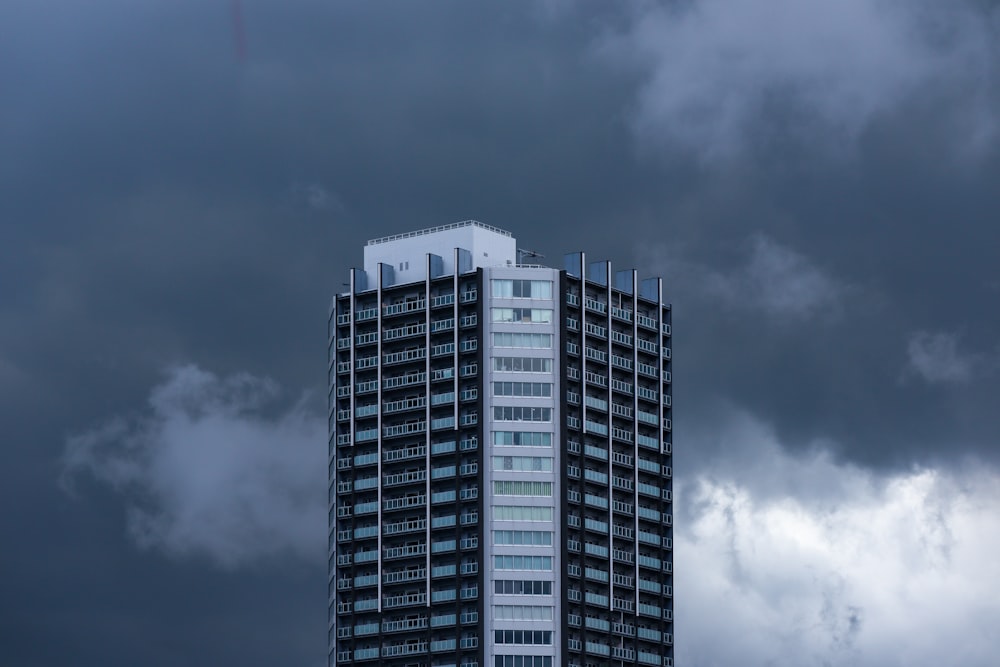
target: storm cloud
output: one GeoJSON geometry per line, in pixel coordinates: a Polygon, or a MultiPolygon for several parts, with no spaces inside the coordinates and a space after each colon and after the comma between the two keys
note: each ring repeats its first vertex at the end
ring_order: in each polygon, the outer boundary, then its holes
{"type": "Polygon", "coordinates": [[[855,0],[833,3],[816,0],[702,0],[694,2],[640,4],[627,28],[607,41],[607,52],[635,62],[646,74],[636,100],[632,122],[640,142],[692,151],[708,161],[731,158],[762,141],[806,141],[813,149],[838,153],[851,146],[871,124],[890,120],[902,107],[919,103],[929,87],[945,91],[945,100],[960,131],[953,138],[957,149],[976,152],[995,139],[998,120],[990,100],[997,84],[996,10],[982,3],[917,1],[855,0]]]}
{"type": "Polygon", "coordinates": [[[140,547],[161,549],[171,556],[206,556],[226,569],[287,554],[313,560],[322,552],[323,536],[315,528],[323,523],[325,513],[322,490],[325,485],[324,420],[310,413],[300,401],[284,412],[269,416],[261,409],[274,400],[277,389],[273,382],[242,373],[224,379],[191,365],[171,369],[165,382],[152,389],[147,411],[131,419],[119,417],[68,439],[64,459],[64,486],[72,490],[74,477],[85,472],[119,492],[126,502],[129,534],[140,547]]]}
{"type": "Polygon", "coordinates": [[[361,3],[241,1],[245,49],[235,40],[230,1],[172,0],[0,4],[0,117],[0,468],[0,569],[0,639],[5,665],[320,665],[325,645],[325,317],[367,238],[472,218],[506,229],[556,268],[567,251],[662,277],[674,311],[677,652],[689,664],[942,664],[988,664],[997,607],[985,596],[1000,586],[995,564],[1000,376],[998,81],[1000,9],[991,1],[765,0],[611,3],[361,3]]]}
{"type": "Polygon", "coordinates": [[[678,659],[694,665],[759,664],[790,665],[927,665],[950,663],[987,666],[996,659],[994,629],[1000,621],[1000,610],[993,585],[1000,576],[995,554],[1000,544],[1000,477],[995,472],[922,468],[881,478],[855,466],[835,463],[824,449],[792,457],[766,426],[745,414],[735,414],[723,438],[748,441],[739,469],[723,461],[685,480],[678,494],[684,515],[675,539],[676,595],[689,604],[687,617],[678,617],[677,635],[689,639],[679,645],[678,659]]]}

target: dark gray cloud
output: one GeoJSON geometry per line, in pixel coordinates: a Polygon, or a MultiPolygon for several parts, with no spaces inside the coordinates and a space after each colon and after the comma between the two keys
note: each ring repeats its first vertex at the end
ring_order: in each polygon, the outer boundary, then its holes
{"type": "MultiPolygon", "coordinates": [[[[678,659],[694,665],[724,665],[739,662],[782,665],[906,665],[955,660],[968,665],[991,665],[995,648],[992,629],[1000,618],[1000,609],[978,582],[996,582],[1000,574],[993,562],[1000,487],[995,473],[920,468],[883,476],[856,466],[834,462],[824,449],[790,455],[769,426],[739,409],[725,411],[713,436],[740,443],[741,453],[732,458],[721,453],[703,472],[687,475],[677,493],[681,515],[675,537],[676,596],[688,602],[688,617],[678,616],[677,635],[688,640],[678,645],[678,659]],[[934,624],[934,634],[920,631],[934,624]]],[[[702,438],[691,438],[688,446],[702,445],[702,438]]]]}
{"type": "Polygon", "coordinates": [[[884,3],[877,0],[853,0],[832,4],[818,1],[755,0],[734,5],[718,0],[703,0],[699,2],[638,5],[628,29],[607,39],[606,52],[642,67],[647,73],[637,99],[632,125],[641,138],[655,144],[692,151],[708,162],[731,158],[752,147],[755,141],[785,137],[807,141],[813,148],[842,155],[872,124],[923,98],[929,89],[961,102],[961,107],[947,109],[958,116],[949,140],[960,155],[990,150],[999,127],[994,105],[997,82],[997,12],[989,4],[962,1],[945,4],[933,2],[884,3]]]}
{"type": "Polygon", "coordinates": [[[85,472],[127,497],[129,535],[142,548],[157,548],[177,557],[206,556],[227,569],[254,561],[292,555],[312,560],[322,551],[323,535],[315,529],[325,517],[322,489],[326,479],[323,463],[324,421],[297,404],[289,412],[267,419],[264,409],[278,391],[273,382],[243,374],[221,379],[192,365],[172,369],[166,381],[151,392],[148,412],[131,420],[120,417],[69,438],[63,463],[65,469],[64,486],[72,491],[75,477],[85,472]]]}
{"type": "MultiPolygon", "coordinates": [[[[33,3],[0,3],[0,91],[0,419],[8,445],[0,449],[0,498],[16,510],[0,517],[0,568],[0,640],[10,664],[318,664],[324,647],[323,557],[247,557],[237,573],[220,572],[197,541],[167,557],[169,529],[142,551],[128,537],[127,505],[179,521],[184,507],[163,502],[182,482],[156,482],[154,462],[183,452],[182,465],[223,464],[226,438],[208,438],[207,422],[148,405],[151,388],[163,385],[163,369],[194,365],[213,375],[216,389],[238,374],[272,378],[285,392],[266,408],[224,421],[256,445],[247,463],[266,465],[294,415],[322,413],[325,308],[368,237],[474,217],[508,229],[557,267],[563,252],[577,250],[665,276],[675,308],[677,471],[691,498],[718,498],[728,465],[760,459],[784,463],[755,473],[804,508],[806,527],[821,520],[816,498],[843,505],[843,535],[861,535],[852,518],[894,506],[892,483],[917,485],[913,465],[940,480],[966,480],[962,460],[996,463],[998,310],[1000,227],[996,3],[746,2],[735,8],[713,0],[620,7],[600,3],[473,6],[465,2],[394,5],[243,0],[247,57],[238,57],[228,1],[33,3]],[[118,416],[135,420],[114,439],[75,440],[93,474],[77,474],[72,498],[57,488],[67,443],[118,416]],[[163,429],[183,417],[206,447],[181,452],[163,429]],[[110,466],[131,452],[146,462],[109,487],[110,466]],[[871,487],[824,486],[836,474],[871,487]]],[[[732,622],[780,617],[779,590],[793,590],[794,608],[827,632],[789,649],[799,662],[875,660],[895,631],[879,621],[894,610],[855,594],[862,582],[825,550],[812,561],[783,546],[776,560],[813,563],[830,577],[814,588],[803,579],[739,583],[765,602],[734,607],[732,622]]],[[[689,552],[711,563],[728,540],[707,500],[689,514],[689,552]]],[[[722,654],[698,653],[716,630],[704,614],[688,616],[689,657],[698,664],[729,661],[722,654]]],[[[993,507],[988,484],[971,481],[967,497],[936,480],[921,491],[993,507]]],[[[777,498],[741,480],[762,521],[777,498]]],[[[194,509],[225,520],[239,517],[209,498],[194,509]]],[[[953,548],[972,564],[985,545],[962,539],[953,548]]],[[[941,510],[956,525],[982,525],[979,515],[941,510]]],[[[978,627],[970,620],[968,664],[976,664],[978,627]]],[[[704,606],[737,579],[697,593],[704,606]]],[[[278,486],[286,492],[308,482],[296,472],[278,486]]],[[[309,548],[289,537],[289,554],[309,548]]],[[[896,547],[877,541],[873,554],[896,547]]]]}

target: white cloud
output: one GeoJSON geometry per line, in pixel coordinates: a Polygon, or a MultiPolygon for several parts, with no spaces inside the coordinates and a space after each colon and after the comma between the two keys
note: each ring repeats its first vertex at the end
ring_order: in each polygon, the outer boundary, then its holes
{"type": "MultiPolygon", "coordinates": [[[[674,537],[677,663],[703,667],[743,664],[789,667],[845,665],[864,667],[936,667],[943,664],[982,667],[995,664],[995,628],[1000,626],[1000,558],[1000,475],[982,465],[963,472],[924,468],[885,476],[834,460],[830,442],[816,441],[806,455],[788,455],[770,427],[746,412],[724,408],[716,419],[682,436],[675,459],[675,533],[674,537]]],[[[130,509],[132,534],[139,544],[180,556],[208,556],[227,568],[287,553],[320,561],[325,530],[325,424],[298,408],[267,418],[260,415],[277,391],[271,382],[245,375],[223,379],[189,365],[172,371],[166,381],[151,392],[149,414],[132,424],[120,419],[69,440],[64,463],[70,477],[86,472],[122,493],[130,509]]]]}
{"type": "Polygon", "coordinates": [[[717,275],[713,288],[732,301],[743,301],[762,306],[767,312],[804,317],[835,304],[842,289],[833,278],[810,262],[805,256],[762,235],[753,238],[749,261],[742,271],[727,276],[717,275]]]}
{"type": "Polygon", "coordinates": [[[916,374],[929,383],[964,383],[972,379],[977,366],[983,361],[979,356],[960,352],[958,348],[958,335],[951,333],[932,333],[921,331],[911,335],[907,348],[908,360],[907,371],[911,374],[916,374]]]}
{"type": "Polygon", "coordinates": [[[679,518],[675,532],[675,589],[677,610],[678,664],[700,665],[763,664],[784,667],[815,665],[901,666],[914,667],[948,664],[975,667],[995,664],[995,628],[1000,626],[1000,605],[995,594],[1000,582],[1000,476],[987,470],[962,475],[926,468],[882,478],[855,467],[836,463],[822,449],[798,458],[785,454],[769,429],[744,413],[727,422],[718,435],[741,443],[743,451],[731,463],[722,458],[690,475],[690,481],[677,488],[679,518]]]}
{"type": "Polygon", "coordinates": [[[676,147],[696,153],[706,161],[729,158],[747,148],[752,133],[761,131],[759,121],[778,108],[783,114],[768,130],[807,135],[811,145],[831,150],[850,144],[873,120],[901,108],[932,89],[965,100],[957,107],[963,116],[956,122],[970,144],[991,141],[997,125],[990,97],[995,90],[996,38],[988,10],[965,0],[944,3],[930,0],[694,0],[680,3],[643,3],[625,32],[605,41],[604,54],[636,64],[646,73],[633,118],[634,128],[643,144],[676,147]]]}
{"type": "Polygon", "coordinates": [[[345,209],[344,203],[338,194],[321,184],[313,182],[314,183],[294,183],[291,189],[294,197],[307,205],[312,209],[337,213],[342,213],[345,209]]]}
{"type": "Polygon", "coordinates": [[[69,437],[64,456],[65,481],[70,484],[77,474],[87,473],[122,494],[128,507],[129,532],[140,547],[161,549],[175,556],[207,556],[223,566],[232,567],[263,558],[290,553],[312,560],[323,557],[325,517],[325,423],[299,405],[272,417],[261,416],[262,408],[276,397],[277,389],[272,382],[245,374],[221,378],[191,365],[172,369],[165,382],[151,391],[148,414],[131,422],[119,417],[87,432],[69,437]]]}
{"type": "Polygon", "coordinates": [[[665,276],[674,291],[700,295],[722,302],[732,309],[752,309],[776,317],[790,319],[801,319],[838,313],[841,298],[847,287],[804,255],[761,234],[749,238],[748,251],[744,263],[732,269],[723,270],[690,260],[663,248],[638,248],[637,253],[654,274],[665,276]]]}

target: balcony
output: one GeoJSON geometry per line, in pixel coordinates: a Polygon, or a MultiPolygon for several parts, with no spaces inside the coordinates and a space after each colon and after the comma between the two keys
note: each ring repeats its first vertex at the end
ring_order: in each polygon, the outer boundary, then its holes
{"type": "Polygon", "coordinates": [[[426,431],[427,421],[413,422],[389,426],[384,426],[382,432],[384,438],[399,437],[399,436],[422,433],[426,431]]]}
{"type": "Polygon", "coordinates": [[[426,652],[428,646],[427,642],[419,641],[415,641],[402,644],[383,645],[381,654],[383,658],[422,654],[426,652]]]}
{"type": "Polygon", "coordinates": [[[399,449],[383,451],[383,458],[385,462],[393,462],[409,460],[420,458],[424,458],[426,454],[426,449],[425,445],[418,445],[399,449]]]}
{"type": "Polygon", "coordinates": [[[376,380],[370,380],[372,381],[360,382],[356,383],[356,390],[359,395],[361,394],[372,393],[377,392],[378,384],[376,380]]]}
{"type": "Polygon", "coordinates": [[[383,316],[392,316],[426,309],[426,300],[422,298],[394,304],[383,306],[383,316]]]}
{"type": "Polygon", "coordinates": [[[403,535],[410,533],[423,532],[427,530],[427,519],[405,519],[407,520],[383,524],[382,527],[382,534],[386,537],[394,535],[403,535]]]}
{"type": "Polygon", "coordinates": [[[633,340],[632,336],[622,332],[613,330],[611,332],[611,340],[615,343],[629,347],[633,346],[633,340]]]}
{"type": "MultiPolygon", "coordinates": [[[[360,346],[367,345],[376,343],[378,340],[378,333],[376,332],[367,333],[359,334],[355,336],[355,345],[360,346]]],[[[339,347],[339,341],[338,344],[339,347]]]]}
{"type": "Polygon", "coordinates": [[[421,469],[419,470],[385,475],[383,482],[383,487],[388,487],[414,483],[426,480],[426,470],[421,469]]]}
{"type": "Polygon", "coordinates": [[[426,407],[426,397],[417,397],[389,402],[383,404],[383,414],[389,414],[418,409],[426,407]]]}
{"type": "Polygon", "coordinates": [[[431,346],[431,357],[434,358],[454,354],[456,348],[454,342],[440,344],[431,346]]]}
{"type": "Polygon", "coordinates": [[[659,350],[655,342],[649,341],[641,338],[636,341],[636,347],[640,350],[647,353],[654,355],[659,355],[659,350]]]}
{"type": "Polygon", "coordinates": [[[454,329],[455,322],[454,317],[440,320],[432,321],[430,329],[431,333],[437,333],[454,329]]]}
{"type": "Polygon", "coordinates": [[[388,572],[383,573],[383,583],[388,584],[395,584],[413,581],[422,581],[426,579],[426,569],[422,567],[417,568],[411,568],[403,570],[388,572]]]}
{"type": "Polygon", "coordinates": [[[653,318],[643,315],[637,313],[636,318],[637,324],[642,327],[648,329],[655,331],[657,330],[657,321],[653,318]]]}
{"type": "MultiPolygon", "coordinates": [[[[426,555],[426,544],[417,544],[415,545],[408,545],[396,547],[388,547],[384,549],[384,560],[391,560],[426,555]]],[[[378,552],[370,552],[376,554],[378,552]]],[[[357,560],[357,553],[355,555],[357,560]]]]}
{"type": "Polygon", "coordinates": [[[444,380],[453,379],[455,375],[455,368],[446,368],[442,369],[433,370],[431,374],[431,381],[435,382],[444,380]]]}
{"type": "Polygon", "coordinates": [[[355,322],[363,322],[377,319],[378,315],[378,309],[375,307],[355,311],[355,322]]]}
{"type": "Polygon", "coordinates": [[[404,375],[385,378],[383,380],[383,389],[392,389],[426,383],[426,372],[419,372],[417,373],[409,373],[404,375]]]}
{"type": "Polygon", "coordinates": [[[449,441],[437,442],[431,444],[431,455],[434,456],[452,453],[455,451],[455,443],[454,439],[449,441]]]}
{"type": "Polygon", "coordinates": [[[422,360],[426,358],[426,348],[419,348],[417,349],[407,350],[383,355],[383,364],[388,366],[413,361],[422,360]]]}
{"type": "Polygon", "coordinates": [[[613,354],[612,353],[611,358],[612,366],[624,370],[631,371],[633,368],[633,364],[632,360],[622,356],[613,354]]]}
{"type": "Polygon", "coordinates": [[[409,508],[422,507],[426,504],[426,495],[420,494],[398,498],[392,498],[383,500],[383,511],[396,511],[409,508]]]}
{"type": "Polygon", "coordinates": [[[419,323],[385,330],[383,334],[383,341],[392,341],[411,337],[424,335],[428,329],[425,323],[419,323]]]}
{"type": "Polygon", "coordinates": [[[431,302],[431,308],[437,308],[454,304],[455,300],[455,294],[445,294],[432,297],[431,302]]]}
{"type": "Polygon", "coordinates": [[[611,313],[612,317],[623,321],[630,322],[633,320],[632,311],[625,309],[612,306],[611,309],[611,313]]]}

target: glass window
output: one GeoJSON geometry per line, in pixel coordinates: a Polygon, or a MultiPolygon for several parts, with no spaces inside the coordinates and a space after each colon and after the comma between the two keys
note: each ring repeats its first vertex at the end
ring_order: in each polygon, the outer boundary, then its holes
{"type": "Polygon", "coordinates": [[[492,322],[545,323],[551,323],[553,310],[551,309],[525,308],[491,308],[492,322]]]}
{"type": "Polygon", "coordinates": [[[493,370],[499,372],[523,372],[546,373],[552,372],[552,359],[546,358],[524,357],[493,357],[493,370]]]}
{"type": "Polygon", "coordinates": [[[542,280],[502,279],[493,279],[491,283],[493,297],[510,298],[552,299],[552,281],[542,280]]]}
{"type": "Polygon", "coordinates": [[[493,444],[500,446],[524,446],[551,447],[552,434],[544,432],[493,431],[493,444]]]}
{"type": "Polygon", "coordinates": [[[553,457],[514,456],[495,456],[493,459],[493,469],[498,470],[528,472],[551,472],[553,468],[553,457]]]}
{"type": "Polygon", "coordinates": [[[551,422],[552,418],[552,409],[544,407],[514,406],[494,406],[494,421],[521,421],[544,422],[551,422]]]}
{"type": "Polygon", "coordinates": [[[550,349],[552,346],[552,334],[546,334],[523,333],[507,332],[495,332],[493,335],[493,343],[494,347],[517,347],[539,349],[550,349]]]}
{"type": "Polygon", "coordinates": [[[552,393],[552,383],[526,382],[494,382],[494,396],[542,397],[551,397],[552,393]]]}

